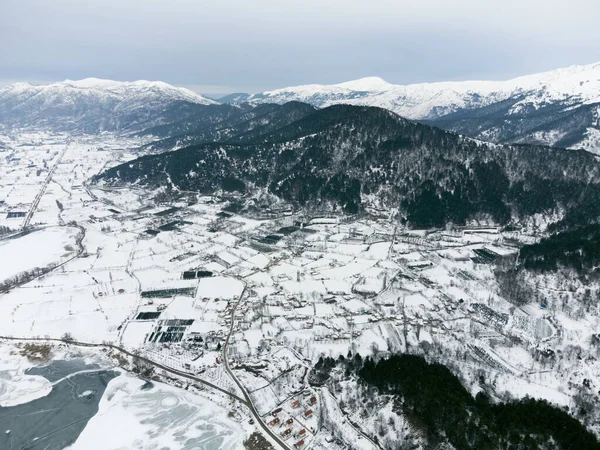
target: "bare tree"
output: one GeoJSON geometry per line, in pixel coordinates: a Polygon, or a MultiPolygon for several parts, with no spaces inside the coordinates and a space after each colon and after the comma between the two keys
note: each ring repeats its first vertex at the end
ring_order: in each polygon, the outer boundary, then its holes
{"type": "Polygon", "coordinates": [[[71,342],[76,341],[70,332],[66,332],[61,336],[61,340],[65,342],[71,342]]]}

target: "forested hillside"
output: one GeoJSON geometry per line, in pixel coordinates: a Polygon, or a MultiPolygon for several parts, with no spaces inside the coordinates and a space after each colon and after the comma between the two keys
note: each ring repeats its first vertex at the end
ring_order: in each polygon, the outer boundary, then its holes
{"type": "Polygon", "coordinates": [[[212,105],[202,108],[196,107],[192,112],[172,117],[167,124],[149,128],[143,131],[140,135],[160,138],[142,147],[154,151],[163,151],[202,143],[217,142],[227,142],[236,143],[249,141],[296,121],[315,112],[315,108],[307,104],[296,102],[291,102],[283,105],[271,104],[258,105],[254,107],[246,104],[236,107],[228,105],[212,105]]]}
{"type": "Polygon", "coordinates": [[[444,366],[437,364],[429,364],[422,357],[410,355],[397,355],[377,362],[367,359],[359,373],[363,380],[379,388],[380,392],[395,395],[398,411],[415,417],[415,421],[423,425],[423,430],[431,442],[447,440],[457,450],[475,449],[479,450],[514,449],[586,449],[591,450],[600,449],[600,442],[576,420],[563,411],[545,402],[527,398],[515,402],[494,404],[482,393],[473,398],[456,377],[444,366]]]}
{"type": "Polygon", "coordinates": [[[596,270],[600,265],[600,224],[594,224],[558,233],[542,240],[536,244],[525,246],[519,251],[520,263],[524,268],[550,271],[562,267],[572,268],[580,272],[586,270],[596,270]]]}
{"type": "MultiPolygon", "coordinates": [[[[247,126],[248,132],[241,131],[255,119],[236,124],[235,133],[223,132],[224,141],[194,145],[172,152],[144,157],[107,170],[95,181],[111,184],[136,183],[153,187],[163,186],[206,193],[218,190],[234,190],[250,194],[267,191],[296,207],[310,206],[353,213],[378,209],[398,211],[399,218],[414,226],[441,226],[449,222],[464,224],[469,220],[482,218],[500,224],[517,221],[537,213],[546,214],[565,210],[567,219],[585,206],[595,205],[600,177],[600,165],[592,154],[537,146],[520,145],[502,146],[475,141],[432,127],[411,122],[380,108],[341,105],[313,111],[296,103],[269,112],[262,127],[247,126]]],[[[599,211],[588,207],[585,221],[594,221],[599,211]]],[[[210,133],[211,139],[220,134],[210,133]]]]}
{"type": "MultiPolygon", "coordinates": [[[[362,393],[363,398],[358,399],[356,408],[363,408],[362,404],[385,404],[390,395],[393,403],[393,412],[407,421],[409,425],[398,438],[401,446],[391,448],[414,448],[414,441],[424,441],[426,448],[448,448],[447,443],[457,450],[483,450],[514,449],[524,450],[553,449],[559,450],[600,449],[600,444],[595,436],[564,410],[545,402],[526,397],[521,400],[502,402],[493,401],[483,390],[474,397],[445,365],[427,362],[422,356],[407,354],[394,355],[375,361],[368,357],[364,360],[356,354],[348,358],[321,358],[314,367],[311,378],[314,385],[335,388],[341,380],[354,380],[355,392],[362,393]],[[376,387],[376,395],[372,392],[371,387],[376,387]]],[[[396,422],[390,417],[389,423],[396,422]]]]}

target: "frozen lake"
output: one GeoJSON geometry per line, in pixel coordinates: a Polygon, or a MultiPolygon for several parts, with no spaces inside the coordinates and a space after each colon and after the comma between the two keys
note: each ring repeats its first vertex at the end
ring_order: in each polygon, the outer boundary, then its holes
{"type": "Polygon", "coordinates": [[[204,398],[187,390],[173,387],[165,384],[145,381],[128,374],[124,374],[110,382],[99,405],[99,413],[91,419],[85,429],[70,450],[89,450],[100,440],[103,444],[102,448],[107,450],[133,448],[147,450],[155,449],[210,450],[242,449],[245,432],[241,425],[228,417],[228,410],[219,406],[204,398]]]}
{"type": "Polygon", "coordinates": [[[57,450],[88,450],[94,448],[109,450],[136,448],[141,450],[150,449],[216,450],[241,448],[245,435],[244,429],[237,423],[229,418],[227,410],[191,392],[163,384],[142,380],[128,373],[107,369],[95,364],[90,364],[81,359],[57,360],[47,365],[27,369],[26,375],[40,376],[52,383],[52,390],[45,396],[18,405],[0,408],[0,449],[57,450]]]}
{"type": "Polygon", "coordinates": [[[75,442],[89,421],[98,411],[98,406],[108,382],[119,375],[116,371],[102,370],[98,365],[88,365],[82,359],[69,361],[54,361],[47,366],[31,368],[25,372],[29,375],[41,375],[53,384],[51,392],[45,396],[29,402],[14,406],[0,408],[0,448],[5,449],[52,450],[61,450],[75,442]]]}

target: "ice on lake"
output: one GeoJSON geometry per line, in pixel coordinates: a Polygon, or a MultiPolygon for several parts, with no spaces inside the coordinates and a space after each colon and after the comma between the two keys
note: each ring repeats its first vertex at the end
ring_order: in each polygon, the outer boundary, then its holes
{"type": "Polygon", "coordinates": [[[26,371],[26,375],[40,375],[53,383],[51,391],[46,395],[31,401],[12,406],[0,408],[0,432],[0,448],[4,449],[61,450],[67,447],[76,440],[88,422],[98,411],[98,405],[109,381],[118,376],[118,372],[101,369],[95,365],[89,365],[81,360],[55,361],[44,367],[36,367],[26,371]]]}
{"type": "Polygon", "coordinates": [[[209,450],[241,448],[245,437],[245,429],[228,417],[228,410],[194,393],[164,384],[140,379],[119,369],[109,370],[97,364],[90,364],[81,359],[51,361],[48,365],[33,367],[25,371],[26,376],[12,381],[19,382],[28,378],[42,378],[53,386],[32,400],[6,407],[0,407],[0,449],[25,448],[32,450],[84,450],[99,448],[106,450],[137,449],[141,450],[160,449],[209,450]]]}
{"type": "Polygon", "coordinates": [[[140,449],[144,450],[157,449],[207,450],[236,449],[242,448],[245,437],[244,429],[237,423],[228,417],[228,410],[192,392],[160,383],[144,381],[124,372],[120,377],[111,380],[99,405],[99,413],[93,417],[70,450],[88,450],[101,440],[103,449],[140,449]]]}

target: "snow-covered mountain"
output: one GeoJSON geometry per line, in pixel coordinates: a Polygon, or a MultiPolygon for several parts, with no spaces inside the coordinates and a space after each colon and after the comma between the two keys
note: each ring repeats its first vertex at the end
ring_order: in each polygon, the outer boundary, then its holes
{"type": "Polygon", "coordinates": [[[247,98],[239,96],[241,100],[253,103],[301,101],[321,107],[342,103],[383,107],[410,119],[422,121],[474,137],[495,142],[525,142],[587,149],[600,153],[600,63],[589,65],[577,66],[521,77],[506,81],[480,81],[446,82],[405,85],[390,84],[378,77],[371,77],[334,85],[307,85],[280,89],[252,95],[247,98]]]}
{"type": "MultiPolygon", "coordinates": [[[[375,76],[333,85],[307,85],[280,89],[252,95],[235,94],[222,98],[220,103],[241,104],[282,103],[298,101],[321,107],[342,103],[386,108],[406,118],[419,121],[482,140],[500,143],[530,143],[572,148],[582,148],[600,154],[600,63],[571,67],[504,81],[474,81],[395,85],[375,76]]],[[[86,79],[42,85],[19,83],[0,89],[0,128],[48,128],[58,131],[94,133],[105,131],[126,131],[135,132],[175,122],[195,122],[204,109],[216,102],[186,89],[174,87],[162,82],[119,82],[95,79],[86,79]]]]}
{"type": "Polygon", "coordinates": [[[51,128],[55,130],[87,132],[115,131],[134,131],[164,123],[171,113],[183,113],[182,109],[193,108],[197,105],[209,105],[218,103],[192,91],[172,86],[163,82],[138,81],[132,82],[124,82],[90,78],[77,81],[67,80],[63,82],[47,84],[16,83],[0,89],[0,124],[9,127],[22,127],[51,128]]]}

